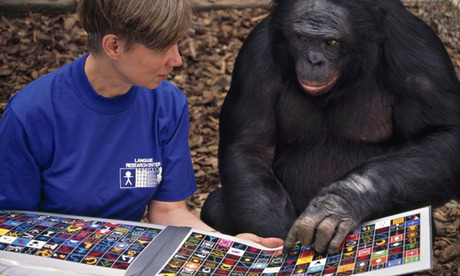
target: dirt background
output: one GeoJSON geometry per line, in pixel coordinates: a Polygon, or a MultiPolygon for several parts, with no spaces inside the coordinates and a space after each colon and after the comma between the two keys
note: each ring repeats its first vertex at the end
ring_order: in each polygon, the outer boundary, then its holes
{"type": "MultiPolygon", "coordinates": [[[[235,57],[249,31],[269,12],[264,8],[222,9],[230,6],[223,5],[216,9],[205,5],[195,11],[194,23],[188,34],[180,43],[180,47],[184,62],[182,68],[177,68],[170,79],[188,95],[191,123],[189,139],[197,182],[199,187],[198,191],[189,201],[189,208],[198,215],[203,202],[207,195],[219,185],[217,166],[218,117],[223,100],[229,87],[235,57]]],[[[40,13],[31,13],[21,18],[0,17],[0,117],[10,96],[33,80],[60,67],[86,52],[86,35],[78,23],[74,13],[51,15],[40,13]]],[[[460,275],[460,199],[450,201],[444,206],[434,210],[433,215],[436,226],[437,234],[434,239],[433,252],[433,270],[414,275],[460,275]]],[[[460,56],[458,51],[451,47],[452,44],[446,41],[446,46],[456,66],[460,68],[460,56]]],[[[423,18],[427,15],[418,7],[410,7],[413,11],[423,18]]],[[[428,20],[431,26],[437,27],[438,22],[428,20]]],[[[203,0],[207,4],[213,1],[203,0]]],[[[214,1],[216,3],[221,3],[226,1],[214,1]]]]}

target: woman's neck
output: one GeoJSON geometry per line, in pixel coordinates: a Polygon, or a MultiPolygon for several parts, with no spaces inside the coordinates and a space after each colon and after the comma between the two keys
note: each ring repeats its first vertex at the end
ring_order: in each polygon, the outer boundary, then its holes
{"type": "Polygon", "coordinates": [[[100,95],[104,97],[111,98],[120,96],[128,92],[131,86],[125,82],[121,81],[121,78],[113,68],[112,61],[108,58],[104,56],[96,56],[90,53],[86,60],[84,69],[87,77],[91,85],[96,92],[100,95]]]}

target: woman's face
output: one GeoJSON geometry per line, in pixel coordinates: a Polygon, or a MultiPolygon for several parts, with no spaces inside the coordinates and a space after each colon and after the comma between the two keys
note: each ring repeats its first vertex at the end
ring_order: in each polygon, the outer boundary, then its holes
{"type": "Polygon", "coordinates": [[[157,87],[162,81],[168,79],[173,67],[182,66],[182,60],[179,53],[177,44],[175,44],[163,51],[157,51],[149,49],[140,44],[136,44],[133,48],[128,51],[121,50],[122,52],[117,59],[113,61],[114,69],[118,72],[122,82],[132,85],[153,89],[157,87]]]}

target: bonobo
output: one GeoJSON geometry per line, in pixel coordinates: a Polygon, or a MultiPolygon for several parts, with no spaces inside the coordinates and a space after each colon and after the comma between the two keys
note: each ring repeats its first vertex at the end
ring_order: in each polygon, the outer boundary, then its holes
{"type": "Polygon", "coordinates": [[[220,119],[219,166],[222,187],[210,194],[202,209],[202,219],[220,231],[230,234],[249,232],[259,235],[285,238],[285,249],[291,248],[297,240],[306,246],[314,243],[317,251],[336,253],[347,234],[364,220],[414,207],[432,204],[439,204],[460,194],[460,84],[449,56],[439,39],[429,26],[406,10],[398,0],[279,0],[274,2],[270,15],[256,26],[245,42],[236,60],[231,86],[222,108],[220,119]]]}

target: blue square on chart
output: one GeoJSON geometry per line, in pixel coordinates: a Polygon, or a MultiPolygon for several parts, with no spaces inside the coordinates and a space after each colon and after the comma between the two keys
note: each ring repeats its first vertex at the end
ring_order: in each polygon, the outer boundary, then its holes
{"type": "Polygon", "coordinates": [[[399,266],[397,265],[402,265],[402,259],[395,259],[397,260],[392,260],[388,261],[388,267],[399,266]]]}
{"type": "Polygon", "coordinates": [[[135,188],[136,184],[136,169],[132,169],[122,168],[120,170],[120,188],[135,188]]]}

